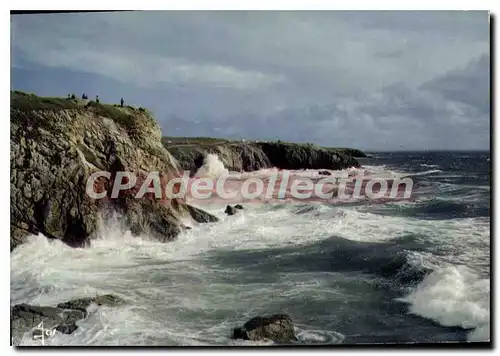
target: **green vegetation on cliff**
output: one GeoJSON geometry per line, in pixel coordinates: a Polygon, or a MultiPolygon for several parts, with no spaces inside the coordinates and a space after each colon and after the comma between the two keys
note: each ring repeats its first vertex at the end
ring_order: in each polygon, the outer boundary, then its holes
{"type": "Polygon", "coordinates": [[[77,109],[78,105],[77,100],[70,99],[58,97],[40,97],[34,94],[27,93],[20,91],[11,91],[11,107],[14,108],[24,110],[52,110],[73,109],[77,109]]]}
{"type": "Polygon", "coordinates": [[[11,94],[11,108],[22,111],[49,111],[72,110],[83,112],[92,112],[99,116],[105,117],[114,121],[128,130],[132,130],[137,129],[138,119],[138,113],[143,119],[145,118],[154,123],[154,119],[145,109],[141,108],[137,109],[131,106],[127,106],[121,107],[116,104],[112,105],[110,104],[100,103],[90,100],[85,100],[56,97],[41,97],[34,94],[25,93],[20,91],[13,91],[11,94]]]}
{"type": "MultiPolygon", "coordinates": [[[[232,144],[238,144],[242,141],[222,138],[204,137],[180,137],[164,136],[162,139],[163,143],[167,148],[180,145],[184,146],[189,145],[195,145],[203,147],[209,145],[232,144]]],[[[355,157],[367,157],[367,155],[361,150],[351,148],[331,147],[320,146],[310,143],[295,143],[283,141],[269,141],[251,140],[247,140],[246,143],[279,143],[285,145],[290,145],[298,147],[311,147],[322,148],[329,151],[341,153],[355,157]]]]}

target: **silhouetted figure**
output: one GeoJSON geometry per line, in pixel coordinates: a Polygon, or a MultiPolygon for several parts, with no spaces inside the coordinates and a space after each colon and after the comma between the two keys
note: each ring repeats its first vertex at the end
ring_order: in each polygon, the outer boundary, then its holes
{"type": "Polygon", "coordinates": [[[67,99],[71,99],[71,94],[68,93],[67,99]]]}
{"type": "Polygon", "coordinates": [[[99,97],[100,96],[96,95],[96,103],[97,103],[101,102],[99,101],[99,97]]]}
{"type": "Polygon", "coordinates": [[[82,99],[84,99],[84,100],[89,98],[87,96],[84,92],[82,95],[82,99]]]}
{"type": "Polygon", "coordinates": [[[124,106],[124,101],[123,96],[120,101],[121,108],[122,107],[124,106]]]}
{"type": "Polygon", "coordinates": [[[76,98],[75,94],[72,94],[71,97],[71,99],[76,99],[76,98]]]}

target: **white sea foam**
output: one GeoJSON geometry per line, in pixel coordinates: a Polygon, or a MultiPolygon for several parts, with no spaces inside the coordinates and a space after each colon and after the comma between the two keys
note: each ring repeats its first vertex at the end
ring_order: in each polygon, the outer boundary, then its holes
{"type": "MultiPolygon", "coordinates": [[[[129,232],[124,232],[118,218],[102,227],[101,238],[93,241],[91,248],[73,249],[58,241],[50,241],[41,236],[33,236],[25,243],[12,252],[11,267],[11,286],[12,304],[27,303],[38,305],[53,305],[74,298],[106,293],[113,293],[127,300],[127,306],[115,308],[101,308],[88,319],[78,322],[79,330],[70,336],[58,334],[46,341],[46,345],[201,345],[228,344],[231,329],[259,313],[251,310],[266,310],[268,299],[280,293],[286,298],[285,292],[291,288],[289,284],[257,287],[217,282],[213,282],[222,276],[234,273],[231,268],[207,269],[204,263],[204,257],[209,251],[263,249],[289,245],[306,244],[312,241],[324,239],[327,235],[315,233],[319,226],[307,216],[294,226],[286,222],[298,217],[285,208],[271,214],[266,207],[255,207],[249,206],[240,216],[226,217],[220,207],[207,208],[223,220],[218,224],[195,226],[176,241],[168,244],[132,237],[129,232]],[[211,311],[225,315],[222,319],[211,311]]],[[[28,345],[37,343],[27,335],[21,343],[28,345]]],[[[297,285],[297,291],[310,287],[297,285]]]]}
{"type": "MultiPolygon", "coordinates": [[[[127,305],[116,308],[100,308],[86,320],[78,322],[79,328],[73,335],[56,335],[47,345],[255,345],[255,343],[228,340],[232,328],[261,313],[269,313],[269,302],[286,301],[303,296],[329,300],[341,293],[331,284],[332,274],[318,272],[276,275],[276,281],[245,284],[239,278],[263,261],[235,261],[233,265],[216,264],[215,253],[227,252],[229,256],[244,251],[264,251],[287,247],[306,246],[327,239],[333,235],[354,241],[387,242],[409,234],[436,247],[436,251],[428,251],[415,254],[413,263],[420,263],[435,270],[405,298],[412,312],[443,324],[475,328],[469,335],[469,340],[486,340],[489,335],[489,282],[484,276],[489,274],[489,221],[478,219],[458,219],[438,221],[422,220],[399,216],[384,216],[371,213],[365,206],[286,205],[248,204],[240,215],[226,216],[222,206],[201,206],[221,219],[220,223],[196,226],[181,235],[177,241],[165,244],[144,238],[135,238],[121,225],[119,215],[101,226],[101,238],[93,241],[91,249],[72,249],[58,241],[50,241],[41,236],[34,236],[11,253],[11,304],[24,303],[52,305],[74,298],[112,292],[127,300],[127,305]]],[[[305,342],[342,342],[341,330],[319,330],[314,325],[298,324],[299,339],[305,342]]],[[[271,169],[247,174],[266,176],[275,171],[271,169]]],[[[208,163],[205,172],[220,171],[208,163]]],[[[370,171],[383,173],[383,169],[370,166],[370,171]]],[[[26,337],[22,344],[32,344],[36,342],[26,337]]]]}
{"type": "Polygon", "coordinates": [[[438,268],[426,277],[416,288],[413,292],[400,300],[411,303],[410,312],[433,320],[445,326],[459,326],[466,329],[478,328],[469,335],[469,340],[480,341],[489,341],[490,301],[490,283],[489,279],[482,278],[464,266],[451,266],[443,268],[438,268]]]}
{"type": "Polygon", "coordinates": [[[405,175],[409,177],[418,176],[424,176],[433,174],[438,173],[443,171],[438,169],[432,169],[434,170],[430,170],[421,172],[407,174],[405,175]]]}
{"type": "Polygon", "coordinates": [[[224,174],[229,174],[228,170],[225,168],[223,163],[216,154],[207,154],[204,158],[203,165],[199,168],[195,174],[195,178],[196,177],[217,178],[224,174]]]}

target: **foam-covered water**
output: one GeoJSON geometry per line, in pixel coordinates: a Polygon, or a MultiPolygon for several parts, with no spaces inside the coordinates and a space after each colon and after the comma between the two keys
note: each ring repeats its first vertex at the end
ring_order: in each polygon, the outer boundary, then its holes
{"type": "MultiPolygon", "coordinates": [[[[483,188],[475,191],[462,187],[469,184],[465,168],[454,182],[444,182],[438,175],[451,172],[432,172],[417,159],[413,170],[397,163],[397,159],[386,157],[386,161],[369,163],[362,168],[370,174],[405,175],[414,173],[418,200],[374,205],[369,202],[346,204],[247,204],[241,214],[225,217],[223,205],[205,205],[201,207],[221,218],[219,223],[194,225],[174,242],[164,244],[144,238],[133,238],[120,223],[119,217],[107,222],[90,248],[72,249],[57,241],[48,241],[42,236],[33,236],[11,253],[11,303],[51,305],[74,298],[106,293],[117,294],[127,301],[126,305],[112,308],[100,307],[85,320],[78,322],[79,329],[72,335],[57,334],[45,343],[55,345],[253,345],[257,343],[230,340],[231,330],[256,315],[284,312],[292,315],[300,343],[318,343],[480,341],[489,340],[490,259],[489,210],[483,210],[490,190],[487,182],[479,181],[483,188]],[[468,204],[465,212],[460,212],[461,204],[468,204]],[[461,202],[456,198],[469,197],[461,202]]],[[[219,166],[215,169],[207,162],[204,175],[222,171],[219,166]]],[[[242,175],[267,176],[274,170],[263,170],[242,175]]],[[[22,344],[38,344],[29,335],[25,335],[22,344]]],[[[316,176],[317,171],[297,171],[298,175],[316,176]]],[[[447,166],[426,157],[426,165],[447,166]]]]}

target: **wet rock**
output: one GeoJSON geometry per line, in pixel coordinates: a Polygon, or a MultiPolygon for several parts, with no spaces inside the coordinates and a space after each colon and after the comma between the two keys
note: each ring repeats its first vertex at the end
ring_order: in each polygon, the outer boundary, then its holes
{"type": "Polygon", "coordinates": [[[292,343],[298,341],[298,340],[295,334],[293,323],[289,315],[283,314],[278,314],[270,316],[260,316],[253,318],[240,327],[234,329],[232,339],[239,339],[255,341],[264,340],[271,340],[278,343],[292,343]]]}
{"type": "Polygon", "coordinates": [[[219,220],[218,218],[211,214],[193,206],[187,204],[186,207],[190,215],[193,219],[194,220],[199,223],[205,223],[218,222],[219,220]]]}
{"type": "Polygon", "coordinates": [[[228,215],[233,215],[237,213],[239,209],[240,210],[243,210],[243,205],[239,204],[234,205],[236,206],[232,206],[230,205],[226,206],[226,210],[224,212],[228,215]]]}
{"type": "Polygon", "coordinates": [[[62,324],[56,327],[56,330],[61,333],[66,334],[70,334],[74,332],[78,327],[75,323],[72,323],[68,324],[62,324]]]}
{"type": "Polygon", "coordinates": [[[320,175],[325,175],[329,176],[333,174],[332,173],[326,170],[322,170],[318,172],[320,175]]]}
{"type": "Polygon", "coordinates": [[[53,331],[54,329],[64,333],[71,333],[77,329],[76,321],[86,318],[86,312],[81,310],[66,310],[63,308],[59,308],[44,306],[34,306],[22,303],[11,307],[11,334],[13,339],[21,339],[23,334],[33,329],[35,337],[38,331],[41,337],[41,327],[45,330],[53,331]]]}
{"type": "Polygon", "coordinates": [[[225,213],[228,215],[232,215],[236,214],[239,210],[243,210],[244,209],[242,205],[238,204],[234,206],[227,205],[226,210],[225,208],[225,213]]]}
{"type": "Polygon", "coordinates": [[[66,309],[73,309],[86,311],[86,310],[91,304],[95,304],[99,306],[103,305],[106,306],[118,306],[126,302],[121,298],[112,294],[108,294],[95,297],[87,297],[71,300],[67,302],[58,304],[56,307],[66,309]]]}
{"type": "Polygon", "coordinates": [[[225,213],[230,216],[235,214],[235,213],[239,210],[234,207],[229,205],[228,204],[225,210],[225,213]]]}
{"type": "Polygon", "coordinates": [[[330,169],[337,170],[352,167],[359,167],[359,162],[352,156],[363,157],[364,153],[357,150],[345,149],[323,148],[318,146],[295,143],[275,142],[250,142],[228,141],[223,140],[214,142],[199,140],[191,140],[187,143],[172,145],[165,138],[163,142],[167,149],[176,159],[183,170],[190,170],[192,176],[203,164],[204,157],[209,154],[215,154],[229,171],[250,172],[266,168],[278,167],[284,169],[330,169]]]}
{"type": "Polygon", "coordinates": [[[64,334],[72,334],[78,327],[76,324],[77,321],[84,319],[88,316],[87,308],[92,304],[110,306],[116,306],[125,303],[123,299],[112,294],[101,295],[101,296],[81,298],[58,304],[57,307],[45,306],[35,306],[23,303],[11,307],[11,333],[13,340],[20,340],[26,332],[33,330],[33,337],[41,337],[42,332],[41,327],[48,332],[43,335],[48,338],[50,333],[57,331],[64,334]]]}

